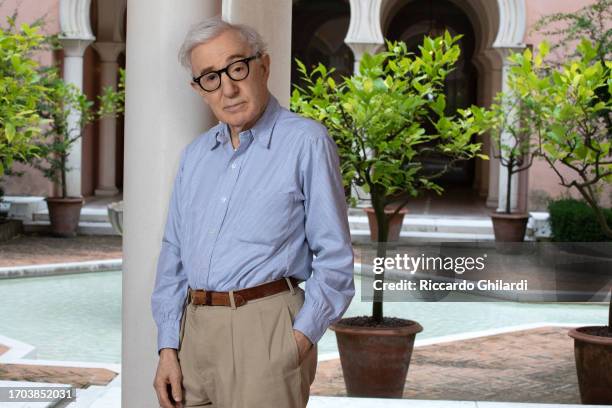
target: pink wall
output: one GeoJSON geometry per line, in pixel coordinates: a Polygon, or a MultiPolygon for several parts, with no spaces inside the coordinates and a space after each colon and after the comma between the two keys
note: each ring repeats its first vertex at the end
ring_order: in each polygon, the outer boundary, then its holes
{"type": "MultiPolygon", "coordinates": [[[[545,15],[559,12],[570,13],[578,10],[594,2],[593,0],[526,0],[527,14],[527,32],[524,43],[536,46],[545,39],[543,35],[532,30],[533,26],[538,19],[545,15]]],[[[542,202],[544,197],[557,197],[563,194],[567,194],[568,189],[559,184],[559,178],[549,166],[546,162],[540,160],[535,163],[529,171],[529,201],[531,210],[542,209],[542,202]]],[[[612,205],[612,188],[609,185],[602,193],[602,204],[608,206],[612,205]]],[[[574,174],[571,170],[567,170],[563,169],[562,174],[571,180],[570,176],[574,174]]],[[[578,198],[579,194],[572,188],[571,195],[578,198]]],[[[548,42],[552,42],[555,40],[549,37],[548,42]]]]}
{"type": "MultiPolygon", "coordinates": [[[[45,16],[44,20],[45,24],[42,31],[49,34],[59,32],[60,28],[59,17],[59,0],[4,0],[0,6],[0,24],[6,27],[6,17],[12,15],[16,9],[18,13],[17,23],[32,23],[38,18],[45,16]]],[[[28,166],[17,164],[13,167],[15,171],[23,171],[25,174],[21,177],[5,177],[2,182],[6,195],[35,195],[46,196],[52,194],[53,190],[52,183],[47,180],[36,170],[28,166]]],[[[49,64],[55,59],[51,52],[39,53],[39,60],[44,64],[49,64]]]]}

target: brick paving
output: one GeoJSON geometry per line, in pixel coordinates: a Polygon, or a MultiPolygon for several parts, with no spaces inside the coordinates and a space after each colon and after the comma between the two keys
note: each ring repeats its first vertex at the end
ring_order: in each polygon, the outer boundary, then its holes
{"type": "Polygon", "coordinates": [[[98,368],[71,367],[19,364],[0,364],[0,380],[11,381],[45,382],[67,384],[73,385],[77,388],[85,388],[91,385],[97,385],[102,386],[107,384],[119,374],[108,369],[98,368]]]}
{"type": "MultiPolygon", "coordinates": [[[[404,392],[404,398],[430,400],[497,401],[560,404],[580,404],[573,353],[573,340],[567,336],[567,329],[546,327],[416,348],[413,355],[404,392]]],[[[90,385],[107,385],[117,374],[107,369],[15,364],[0,364],[0,380],[65,383],[81,389],[90,385]]],[[[311,395],[332,396],[347,396],[339,359],[319,362],[316,378],[311,389],[311,395]]],[[[0,350],[7,348],[0,345],[0,350]]]]}
{"type": "MultiPolygon", "coordinates": [[[[572,339],[567,336],[568,329],[547,327],[416,348],[413,353],[403,397],[411,399],[522,402],[560,404],[580,404],[575,368],[572,339]]],[[[319,362],[316,378],[311,391],[312,395],[347,396],[339,360],[319,362]]]]}
{"type": "Polygon", "coordinates": [[[29,234],[16,237],[8,241],[0,242],[0,267],[70,262],[111,259],[122,258],[122,242],[120,236],[79,236],[71,238],[60,238],[36,234],[29,234]]]}

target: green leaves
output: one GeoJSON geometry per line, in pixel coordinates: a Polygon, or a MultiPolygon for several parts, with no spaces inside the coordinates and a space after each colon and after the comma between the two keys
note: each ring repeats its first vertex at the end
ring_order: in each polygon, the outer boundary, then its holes
{"type": "Polygon", "coordinates": [[[7,19],[8,27],[0,27],[0,177],[7,172],[15,161],[28,162],[41,171],[44,176],[59,184],[64,195],[65,193],[66,165],[71,145],[81,137],[83,129],[87,124],[103,116],[122,112],[125,98],[125,73],[120,70],[120,81],[117,90],[105,89],[99,98],[100,106],[99,110],[93,111],[93,101],[88,100],[84,94],[73,85],[65,83],[61,77],[57,66],[41,66],[33,56],[42,50],[57,49],[57,38],[53,36],[44,36],[38,32],[42,21],[16,27],[15,20],[12,16],[7,19]],[[69,121],[69,115],[71,111],[79,113],[80,119],[79,123],[74,124],[69,121]]]}
{"type": "MultiPolygon", "coordinates": [[[[526,162],[523,158],[536,155],[540,157],[553,167],[563,186],[576,188],[589,204],[597,211],[596,186],[607,181],[612,173],[612,156],[610,148],[612,124],[611,78],[610,73],[612,66],[601,59],[602,53],[598,44],[583,38],[577,47],[576,58],[566,60],[561,66],[544,60],[550,48],[547,43],[541,43],[535,56],[528,50],[510,57],[511,66],[509,72],[507,93],[498,95],[498,104],[491,107],[495,117],[493,137],[497,144],[502,163],[515,173],[523,169],[526,162]]],[[[612,229],[604,227],[612,234],[612,229]]]]}
{"type": "Polygon", "coordinates": [[[15,160],[24,161],[36,154],[36,149],[31,140],[39,131],[38,127],[41,123],[41,118],[36,108],[39,101],[45,99],[45,89],[38,71],[39,65],[32,55],[45,46],[45,38],[38,33],[38,28],[24,24],[17,28],[13,17],[7,17],[8,27],[0,27],[0,178],[9,170],[15,160]]]}
{"type": "Polygon", "coordinates": [[[386,203],[395,193],[404,192],[414,195],[425,189],[441,192],[441,188],[433,181],[436,175],[424,173],[421,161],[428,154],[442,154],[453,160],[475,158],[480,150],[480,144],[470,142],[473,135],[485,132],[485,120],[476,120],[470,109],[449,116],[443,87],[444,81],[459,57],[458,38],[447,33],[440,38],[426,38],[416,55],[407,51],[406,43],[386,41],[386,50],[373,55],[363,54],[357,73],[337,83],[330,75],[331,71],[319,64],[310,71],[300,61],[296,61],[305,88],[294,87],[291,98],[291,108],[304,116],[322,121],[337,144],[345,186],[358,185],[372,195],[372,200],[386,203]],[[435,132],[427,132],[430,123],[435,124],[435,132]]]}

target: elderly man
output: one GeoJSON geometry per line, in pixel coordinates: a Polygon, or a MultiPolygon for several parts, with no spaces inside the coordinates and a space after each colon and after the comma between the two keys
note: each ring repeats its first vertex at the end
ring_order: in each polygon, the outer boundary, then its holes
{"type": "Polygon", "coordinates": [[[210,406],[224,408],[305,407],[317,365],[317,343],[329,325],[340,319],[354,295],[353,259],[344,194],[335,145],[322,125],[283,109],[267,89],[271,61],[260,35],[250,27],[229,24],[218,19],[209,19],[191,28],[181,49],[180,59],[193,75],[192,85],[220,122],[190,143],[182,152],[171,198],[151,303],[158,330],[159,362],[154,384],[161,407],[210,406]],[[304,290],[297,285],[305,281],[304,290]]]}

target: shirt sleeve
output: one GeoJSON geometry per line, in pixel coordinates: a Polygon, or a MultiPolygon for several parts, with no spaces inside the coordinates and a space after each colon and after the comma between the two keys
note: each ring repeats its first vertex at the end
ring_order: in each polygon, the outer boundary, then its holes
{"type": "Polygon", "coordinates": [[[182,316],[184,303],[187,295],[187,289],[188,283],[186,274],[181,261],[181,197],[181,184],[186,150],[182,151],[179,167],[176,175],[170,200],[166,223],[162,240],[161,248],[157,264],[156,278],[151,300],[152,313],[158,329],[157,343],[159,352],[162,348],[171,348],[178,349],[179,341],[180,321],[182,316]]]}
{"type": "Polygon", "coordinates": [[[353,272],[354,258],[348,221],[347,208],[336,146],[323,126],[318,125],[315,137],[309,138],[302,167],[303,186],[305,198],[305,233],[309,246],[315,257],[312,263],[312,274],[305,284],[305,301],[294,321],[293,328],[302,332],[314,345],[322,337],[329,325],[338,321],[347,309],[355,293],[353,272]]]}

